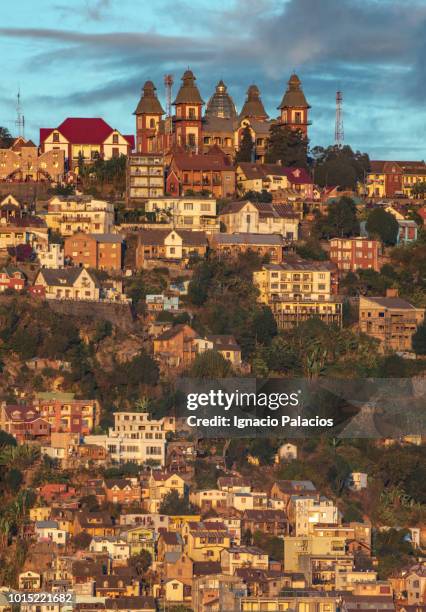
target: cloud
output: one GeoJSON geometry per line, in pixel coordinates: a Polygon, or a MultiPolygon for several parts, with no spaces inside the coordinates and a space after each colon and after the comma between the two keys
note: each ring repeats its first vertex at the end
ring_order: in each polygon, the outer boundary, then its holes
{"type": "MultiPolygon", "coordinates": [[[[33,99],[36,104],[86,111],[92,107],[108,109],[111,104],[134,104],[145,79],[150,78],[156,82],[160,93],[163,75],[167,72],[175,73],[175,89],[182,71],[189,65],[196,74],[203,98],[207,100],[217,79],[224,78],[237,104],[241,104],[249,83],[259,84],[268,113],[274,115],[290,72],[294,69],[300,74],[306,94],[312,106],[313,134],[322,140],[333,138],[334,100],[336,88],[344,91],[345,132],[362,145],[375,139],[394,143],[395,118],[400,118],[399,108],[404,104],[407,131],[416,124],[426,93],[426,7],[424,0],[410,0],[410,10],[399,0],[239,0],[197,1],[196,6],[188,0],[157,0],[139,15],[137,2],[119,4],[108,0],[76,0],[71,10],[87,18],[84,28],[34,28],[1,27],[0,36],[14,40],[26,40],[32,43],[35,50],[23,67],[29,74],[52,75],[69,75],[69,79],[62,77],[62,85],[48,93],[34,92],[33,99]],[[125,31],[117,26],[117,15],[133,19],[132,26],[125,31]],[[116,30],[112,29],[113,17],[116,30]]],[[[413,151],[422,135],[412,132],[413,151]]],[[[401,146],[409,146],[401,136],[401,146]]]]}

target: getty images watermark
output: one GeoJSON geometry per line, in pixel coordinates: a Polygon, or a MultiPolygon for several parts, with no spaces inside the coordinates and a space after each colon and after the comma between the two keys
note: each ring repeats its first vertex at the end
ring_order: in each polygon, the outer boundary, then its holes
{"type": "Polygon", "coordinates": [[[177,416],[182,418],[188,429],[193,430],[202,437],[267,437],[280,436],[305,438],[320,435],[354,438],[398,438],[409,435],[426,435],[426,381],[422,379],[341,379],[319,378],[315,380],[301,379],[277,379],[259,380],[248,378],[233,378],[214,380],[186,378],[178,380],[177,416]]]}

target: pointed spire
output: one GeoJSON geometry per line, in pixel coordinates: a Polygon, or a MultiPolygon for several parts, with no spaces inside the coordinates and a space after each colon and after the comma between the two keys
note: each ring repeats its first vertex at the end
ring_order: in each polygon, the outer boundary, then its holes
{"type": "Polygon", "coordinates": [[[235,105],[231,97],[227,92],[227,88],[223,80],[220,80],[217,85],[213,94],[210,98],[205,113],[207,117],[212,116],[222,118],[233,119],[237,117],[235,105]]]}
{"type": "Polygon", "coordinates": [[[152,81],[149,80],[145,82],[142,91],[142,95],[139,102],[137,107],[134,113],[135,115],[144,114],[150,114],[163,115],[164,111],[159,100],[158,99],[156,93],[156,89],[152,81]]]}
{"type": "Polygon", "coordinates": [[[309,104],[308,104],[301,86],[301,82],[298,76],[294,72],[290,78],[288,82],[288,86],[286,91],[278,108],[278,109],[289,108],[310,108],[309,104]]]}
{"type": "Polygon", "coordinates": [[[246,118],[253,118],[261,120],[269,119],[260,97],[260,92],[257,86],[253,84],[248,89],[247,94],[247,98],[240,113],[240,119],[246,118]]]}
{"type": "Polygon", "coordinates": [[[195,84],[196,79],[192,71],[188,69],[184,73],[182,79],[183,84],[181,86],[173,103],[174,105],[179,104],[204,104],[197,86],[195,84]]]}

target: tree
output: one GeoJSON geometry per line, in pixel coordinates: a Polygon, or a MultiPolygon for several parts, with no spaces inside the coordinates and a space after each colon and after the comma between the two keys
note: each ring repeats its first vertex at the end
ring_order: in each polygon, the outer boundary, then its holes
{"type": "Polygon", "coordinates": [[[194,513],[194,509],[192,505],[188,503],[187,499],[185,497],[181,497],[175,489],[165,496],[160,506],[159,511],[160,514],[171,515],[189,515],[194,513]]]}
{"type": "Polygon", "coordinates": [[[236,155],[236,162],[250,162],[254,161],[253,158],[254,148],[254,144],[249,126],[245,126],[242,132],[242,136],[240,145],[236,155]]]}
{"type": "Polygon", "coordinates": [[[0,450],[2,447],[9,446],[17,446],[17,444],[16,440],[12,435],[7,432],[3,430],[0,430],[0,450]]]}
{"type": "Polygon", "coordinates": [[[0,148],[6,148],[10,147],[11,143],[12,143],[13,139],[8,129],[0,126],[0,148]]]}
{"type": "Polygon", "coordinates": [[[375,208],[370,213],[367,220],[366,228],[370,236],[378,236],[386,246],[391,246],[396,245],[399,228],[398,222],[393,215],[382,208],[375,208]]]}
{"type": "Polygon", "coordinates": [[[152,556],[148,550],[144,549],[138,554],[130,557],[129,562],[130,567],[134,568],[139,576],[144,575],[151,565],[152,561],[152,556]]]}
{"type": "Polygon", "coordinates": [[[412,345],[413,349],[417,355],[426,355],[426,321],[420,326],[418,327],[412,338],[412,345]]]}
{"type": "Polygon", "coordinates": [[[355,189],[358,182],[363,182],[365,174],[369,169],[370,163],[368,155],[358,151],[354,152],[350,147],[346,145],[342,147],[333,145],[327,148],[319,147],[315,147],[311,152],[314,159],[314,182],[322,187],[329,186],[337,186],[355,189]]]}
{"type": "Polygon", "coordinates": [[[300,130],[292,130],[285,126],[278,124],[272,124],[270,130],[267,142],[267,149],[265,159],[266,163],[276,163],[280,162],[283,166],[288,167],[294,166],[307,168],[307,155],[308,143],[307,139],[300,130]]]}
{"type": "Polygon", "coordinates": [[[23,476],[21,471],[15,468],[11,468],[8,472],[5,478],[5,482],[8,488],[14,493],[18,491],[23,481],[23,476]]]}
{"type": "Polygon", "coordinates": [[[357,217],[356,205],[353,199],[344,195],[336,201],[331,202],[328,206],[327,211],[327,216],[318,218],[314,228],[314,232],[317,236],[329,239],[332,237],[347,237],[359,234],[359,224],[357,217]]]}
{"type": "Polygon", "coordinates": [[[86,531],[85,532],[84,530],[72,537],[72,542],[75,548],[79,550],[87,550],[89,547],[92,540],[92,536],[86,531]]]}
{"type": "Polygon", "coordinates": [[[244,193],[242,199],[246,200],[250,200],[252,202],[258,202],[262,203],[263,202],[268,203],[272,202],[272,194],[264,189],[259,192],[258,191],[250,190],[244,193]]]}
{"type": "Polygon", "coordinates": [[[233,375],[232,365],[229,360],[225,359],[221,354],[214,350],[208,350],[198,355],[197,355],[190,369],[189,374],[191,377],[198,378],[217,379],[215,378],[226,378],[233,375]]]}

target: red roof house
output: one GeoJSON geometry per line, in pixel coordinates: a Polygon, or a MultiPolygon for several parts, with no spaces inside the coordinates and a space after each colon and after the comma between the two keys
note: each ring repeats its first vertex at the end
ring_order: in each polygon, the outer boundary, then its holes
{"type": "Polygon", "coordinates": [[[78,167],[78,159],[82,155],[86,163],[90,162],[99,157],[103,159],[109,159],[123,155],[127,155],[135,148],[134,135],[123,135],[118,130],[113,128],[101,118],[67,118],[56,128],[40,128],[40,148],[42,152],[57,149],[64,150],[65,156],[68,161],[68,169],[73,170],[78,167]]]}

